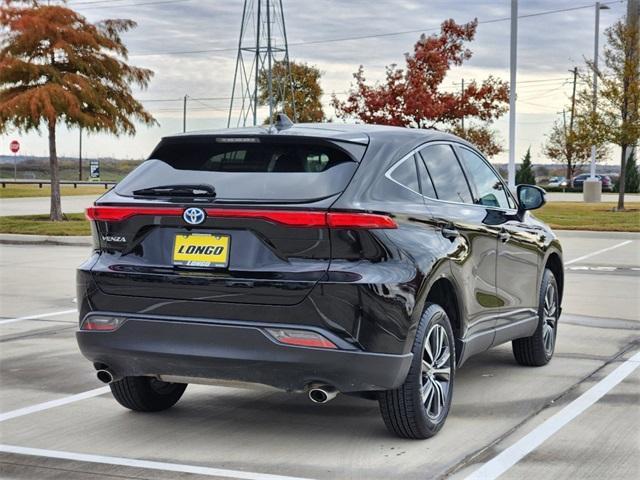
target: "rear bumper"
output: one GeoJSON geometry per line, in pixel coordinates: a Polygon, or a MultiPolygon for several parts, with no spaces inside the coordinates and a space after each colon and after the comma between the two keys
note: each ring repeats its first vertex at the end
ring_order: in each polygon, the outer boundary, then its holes
{"type": "Polygon", "coordinates": [[[131,317],[127,316],[127,321],[114,332],[77,331],[77,340],[83,355],[92,362],[105,364],[117,376],[163,375],[264,384],[288,391],[302,391],[311,383],[326,383],[343,392],[382,390],[397,388],[404,382],[412,359],[412,354],[398,355],[365,352],[345,344],[328,332],[320,332],[345,349],[325,349],[280,345],[263,331],[263,327],[284,325],[248,325],[240,323],[174,318],[131,317]]]}

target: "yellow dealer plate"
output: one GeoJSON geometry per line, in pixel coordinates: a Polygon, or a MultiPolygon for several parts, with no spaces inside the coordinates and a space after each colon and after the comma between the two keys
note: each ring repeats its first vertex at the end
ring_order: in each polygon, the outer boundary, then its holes
{"type": "Polygon", "coordinates": [[[225,267],[228,265],[230,242],[230,236],[224,235],[200,234],[186,234],[184,235],[176,235],[174,244],[173,255],[173,263],[176,265],[199,267],[225,267]]]}

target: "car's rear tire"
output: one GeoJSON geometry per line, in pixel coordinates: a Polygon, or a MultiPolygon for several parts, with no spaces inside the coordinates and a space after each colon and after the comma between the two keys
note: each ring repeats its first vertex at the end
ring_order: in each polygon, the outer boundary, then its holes
{"type": "Polygon", "coordinates": [[[114,397],[120,404],[129,409],[142,412],[155,412],[165,410],[173,406],[182,396],[188,384],[162,382],[152,377],[125,377],[120,380],[110,383],[110,388],[114,397]]]}
{"type": "Polygon", "coordinates": [[[432,437],[442,428],[448,415],[452,397],[455,372],[455,341],[448,317],[443,308],[435,304],[428,304],[421,318],[412,350],[413,360],[405,382],[398,389],[381,392],[378,399],[382,416],[389,431],[403,438],[422,439],[432,437]]]}
{"type": "Polygon", "coordinates": [[[513,340],[512,345],[514,357],[519,364],[526,366],[542,366],[547,364],[553,356],[557,335],[558,319],[560,310],[558,286],[554,275],[551,270],[545,268],[540,290],[538,311],[539,321],[536,330],[532,336],[513,340]]]}

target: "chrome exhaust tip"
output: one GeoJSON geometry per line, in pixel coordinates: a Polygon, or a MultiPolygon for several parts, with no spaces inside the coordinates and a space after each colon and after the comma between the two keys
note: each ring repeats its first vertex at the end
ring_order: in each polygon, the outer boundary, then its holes
{"type": "Polygon", "coordinates": [[[102,369],[97,371],[97,378],[101,381],[106,384],[108,384],[114,381],[114,379],[112,373],[107,370],[102,369]]]}
{"type": "Polygon", "coordinates": [[[338,392],[335,388],[327,385],[323,385],[319,386],[314,386],[309,389],[308,394],[310,400],[315,403],[322,404],[329,402],[337,396],[338,392]]]}

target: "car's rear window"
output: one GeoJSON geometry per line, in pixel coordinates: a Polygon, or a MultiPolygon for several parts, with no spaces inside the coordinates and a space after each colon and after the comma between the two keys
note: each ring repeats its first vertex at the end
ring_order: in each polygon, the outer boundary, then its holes
{"type": "Polygon", "coordinates": [[[117,185],[116,192],[121,195],[132,196],[135,191],[159,186],[174,185],[210,185],[215,189],[217,201],[282,202],[296,202],[317,200],[341,193],[350,181],[367,147],[361,145],[295,138],[229,137],[192,136],[167,138],[163,140],[144,163],[117,185]]]}
{"type": "Polygon", "coordinates": [[[211,172],[244,172],[283,173],[300,172],[315,173],[325,171],[338,164],[354,161],[344,150],[325,145],[259,141],[238,143],[229,141],[234,139],[219,138],[206,141],[172,142],[163,142],[155,149],[149,158],[161,160],[180,170],[193,170],[211,172]]]}

